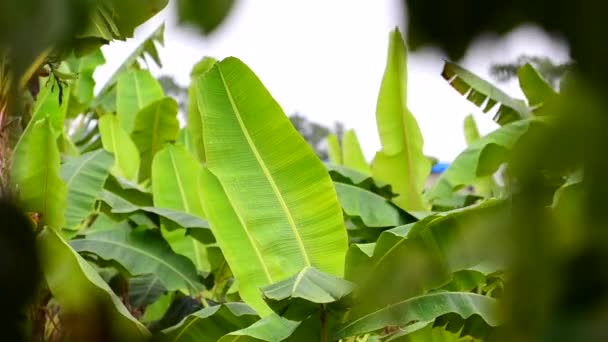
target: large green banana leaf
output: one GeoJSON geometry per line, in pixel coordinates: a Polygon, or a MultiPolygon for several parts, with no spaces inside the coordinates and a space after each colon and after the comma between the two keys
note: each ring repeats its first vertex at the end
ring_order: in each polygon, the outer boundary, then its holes
{"type": "Polygon", "coordinates": [[[344,134],[342,143],[343,161],[344,166],[352,168],[361,172],[367,175],[371,175],[371,170],[369,165],[364,155],[354,130],[347,130],[344,134]]]}
{"type": "Polygon", "coordinates": [[[107,284],[89,263],[79,255],[52,229],[46,229],[37,236],[37,242],[41,255],[41,263],[46,283],[55,300],[61,305],[63,314],[78,314],[84,321],[87,317],[92,318],[101,312],[110,316],[102,321],[111,325],[113,335],[132,341],[143,341],[150,335],[147,329],[133,317],[107,284]]]}
{"type": "Polygon", "coordinates": [[[167,289],[171,291],[180,290],[188,291],[193,294],[198,293],[202,286],[198,280],[195,268],[191,261],[183,256],[174,253],[160,235],[153,231],[141,229],[114,229],[87,234],[82,238],[71,240],[70,245],[78,252],[92,253],[105,260],[113,260],[119,263],[132,275],[140,275],[152,273],[156,275],[167,289]]]}
{"type": "Polygon", "coordinates": [[[80,223],[91,214],[94,208],[95,201],[99,198],[105,182],[110,172],[114,160],[111,154],[104,150],[97,150],[88,153],[64,163],[61,167],[61,175],[67,186],[67,204],[65,212],[65,221],[64,226],[69,229],[77,228],[80,223]]]}
{"type": "Polygon", "coordinates": [[[56,141],[56,136],[49,118],[30,122],[15,148],[11,168],[11,183],[17,190],[19,194],[19,202],[25,211],[40,213],[40,225],[47,225],[55,229],[62,229],[64,221],[64,211],[66,207],[66,186],[60,176],[60,156],[56,141]]]}
{"type": "Polygon", "coordinates": [[[483,111],[487,113],[498,104],[499,107],[493,119],[499,124],[504,125],[522,119],[529,117],[531,112],[524,101],[512,98],[501,90],[488,82],[480,78],[468,70],[454,63],[446,61],[442,73],[442,77],[449,82],[452,87],[474,104],[479,107],[483,107],[483,111]]]}
{"type": "Polygon", "coordinates": [[[373,177],[393,185],[393,189],[399,196],[393,200],[398,205],[405,210],[418,211],[425,211],[427,208],[422,196],[422,192],[431,167],[430,162],[423,152],[423,138],[417,123],[414,117],[407,107],[407,50],[399,30],[397,29],[391,33],[386,67],[379,94],[376,111],[376,117],[382,148],[376,155],[372,165],[373,177]]]}
{"type": "MultiPolygon", "coordinates": [[[[159,208],[178,210],[203,219],[205,216],[197,184],[201,166],[187,150],[182,145],[166,145],[154,158],[152,166],[152,185],[154,205],[159,208]]],[[[191,236],[183,229],[168,230],[164,225],[161,230],[164,237],[174,251],[189,258],[199,270],[209,271],[210,267],[206,251],[206,246],[191,236]]]]}
{"type": "Polygon", "coordinates": [[[203,120],[203,134],[208,170],[202,173],[203,204],[216,239],[240,285],[240,292],[245,301],[263,314],[269,313],[260,296],[258,288],[288,278],[308,265],[337,276],[342,276],[347,245],[347,235],[335,189],[326,169],[305,141],[297,132],[282,110],[257,77],[246,65],[236,58],[227,58],[200,77],[199,109],[203,120]]]}
{"type": "Polygon", "coordinates": [[[187,146],[189,151],[201,162],[205,161],[205,153],[203,143],[202,127],[201,116],[198,107],[198,98],[203,90],[199,90],[197,81],[200,76],[209,70],[218,61],[214,58],[210,57],[205,57],[194,66],[191,72],[191,84],[188,90],[187,121],[186,129],[188,142],[187,146]]]}
{"type": "Polygon", "coordinates": [[[336,338],[344,338],[363,334],[379,330],[387,327],[404,326],[413,322],[431,320],[448,313],[455,313],[464,318],[479,314],[489,325],[496,326],[500,323],[498,312],[498,302],[493,298],[471,293],[461,292],[440,292],[427,294],[405,300],[383,308],[370,314],[345,323],[336,333],[336,338]]]}
{"type": "Polygon", "coordinates": [[[105,114],[99,120],[99,129],[104,149],[114,155],[115,163],[112,172],[115,176],[121,177],[129,181],[136,182],[138,177],[138,173],[140,165],[139,151],[127,133],[122,127],[118,118],[114,115],[110,114],[105,114]]]}
{"type": "Polygon", "coordinates": [[[140,110],[137,114],[135,119],[134,128],[131,136],[139,151],[141,163],[139,173],[139,180],[142,182],[150,178],[152,162],[155,154],[162,149],[165,144],[169,142],[175,142],[179,129],[179,122],[177,118],[178,106],[175,100],[169,97],[165,97],[148,105],[140,110]]]}
{"type": "Polygon", "coordinates": [[[152,103],[163,98],[164,94],[163,90],[160,84],[152,74],[147,70],[132,70],[119,75],[116,87],[117,91],[116,102],[116,108],[117,116],[123,129],[130,134],[133,130],[135,124],[136,116],[138,112],[152,103]]]}

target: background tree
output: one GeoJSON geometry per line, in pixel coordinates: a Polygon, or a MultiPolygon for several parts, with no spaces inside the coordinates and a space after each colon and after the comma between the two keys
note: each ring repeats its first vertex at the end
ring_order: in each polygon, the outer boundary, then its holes
{"type": "Polygon", "coordinates": [[[498,81],[505,82],[517,77],[517,73],[520,68],[526,64],[531,64],[543,77],[547,81],[555,88],[559,86],[559,81],[564,74],[573,66],[573,62],[558,63],[554,62],[551,58],[543,56],[531,56],[523,54],[519,56],[516,60],[506,63],[501,63],[493,64],[490,68],[491,75],[498,81]]]}

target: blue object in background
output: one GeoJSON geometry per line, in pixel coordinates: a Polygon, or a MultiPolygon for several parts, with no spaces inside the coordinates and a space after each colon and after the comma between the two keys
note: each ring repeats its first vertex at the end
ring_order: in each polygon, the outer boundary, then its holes
{"type": "Polygon", "coordinates": [[[449,163],[445,163],[439,162],[432,166],[431,173],[434,174],[438,174],[442,173],[448,168],[450,164],[449,163]]]}

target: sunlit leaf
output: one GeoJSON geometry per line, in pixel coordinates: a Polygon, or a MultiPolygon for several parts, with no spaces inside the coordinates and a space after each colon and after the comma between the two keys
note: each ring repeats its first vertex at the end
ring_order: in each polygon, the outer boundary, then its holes
{"type": "Polygon", "coordinates": [[[379,94],[376,111],[376,117],[382,148],[376,155],[372,165],[372,170],[374,177],[392,185],[393,191],[399,195],[393,201],[402,208],[406,210],[423,211],[427,209],[422,194],[431,166],[429,161],[423,153],[423,139],[417,123],[414,117],[407,107],[407,50],[400,33],[397,29],[391,33],[386,67],[379,94]]]}
{"type": "Polygon", "coordinates": [[[134,128],[137,113],[154,102],[163,98],[164,96],[163,90],[160,84],[152,75],[148,70],[133,70],[121,74],[118,78],[116,88],[116,110],[117,116],[124,131],[130,134],[134,128]]]}
{"type": "Polygon", "coordinates": [[[115,116],[111,114],[106,114],[99,119],[99,128],[104,149],[114,155],[115,164],[112,169],[112,173],[117,176],[136,182],[138,178],[138,174],[140,163],[139,151],[129,136],[120,124],[119,119],[115,116]]]}
{"type": "Polygon", "coordinates": [[[191,84],[188,90],[187,121],[186,131],[188,132],[187,138],[188,140],[188,151],[197,157],[198,160],[202,162],[205,161],[205,154],[203,142],[203,137],[201,115],[198,106],[198,98],[201,92],[198,88],[198,78],[213,67],[217,60],[211,57],[205,57],[194,66],[191,72],[191,84]]]}
{"type": "Polygon", "coordinates": [[[327,171],[309,146],[297,132],[279,106],[252,71],[237,58],[227,58],[216,65],[200,78],[199,90],[203,90],[199,99],[199,107],[203,120],[203,134],[208,171],[203,171],[201,192],[204,198],[203,204],[217,242],[240,285],[239,290],[242,298],[264,316],[270,312],[262,300],[258,289],[291,276],[307,266],[313,266],[324,272],[339,276],[343,275],[344,261],[347,245],[347,236],[335,190],[327,171]]]}
{"type": "Polygon", "coordinates": [[[139,181],[150,179],[152,162],[156,153],[161,150],[166,143],[171,142],[175,142],[179,129],[179,122],[177,118],[178,107],[176,101],[167,97],[160,100],[156,101],[141,109],[136,116],[133,130],[131,136],[140,153],[140,157],[141,163],[139,173],[139,181]]]}
{"type": "Polygon", "coordinates": [[[354,130],[347,130],[344,134],[342,143],[343,161],[343,165],[359,171],[367,175],[371,175],[371,170],[369,165],[364,155],[354,130]]]}
{"type": "Polygon", "coordinates": [[[343,164],[341,148],[339,143],[338,138],[335,134],[329,134],[326,139],[328,147],[328,150],[329,160],[332,164],[337,165],[341,165],[343,164]]]}
{"type": "MultiPolygon", "coordinates": [[[[405,214],[386,199],[374,193],[358,187],[341,183],[335,183],[336,191],[341,205],[345,213],[350,217],[356,217],[360,219],[366,227],[393,227],[407,223],[407,218],[405,214]]],[[[409,218],[410,223],[415,219],[409,218]]]]}

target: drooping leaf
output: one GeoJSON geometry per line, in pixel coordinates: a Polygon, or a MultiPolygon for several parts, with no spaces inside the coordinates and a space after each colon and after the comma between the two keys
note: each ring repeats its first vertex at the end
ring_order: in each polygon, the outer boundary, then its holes
{"type": "Polygon", "coordinates": [[[233,302],[205,308],[190,315],[177,325],[167,329],[163,330],[163,341],[180,342],[202,342],[206,341],[213,342],[217,341],[223,336],[231,332],[246,328],[260,319],[255,311],[245,304],[233,302]]]}
{"type": "Polygon", "coordinates": [[[234,331],[222,337],[218,342],[232,342],[236,341],[243,342],[249,342],[268,341],[277,342],[285,340],[293,334],[300,324],[300,322],[291,321],[276,315],[271,315],[261,319],[253,324],[240,330],[234,331]]]}
{"type": "Polygon", "coordinates": [[[489,324],[493,326],[500,324],[498,313],[498,302],[492,298],[471,293],[441,292],[422,295],[398,302],[371,313],[367,315],[345,323],[336,333],[336,338],[342,338],[359,335],[379,330],[388,327],[403,326],[416,321],[429,321],[448,313],[456,313],[464,318],[474,315],[479,315],[489,324]]]}
{"type": "Polygon", "coordinates": [[[534,68],[531,64],[527,63],[517,71],[520,86],[528,101],[529,106],[535,108],[542,104],[549,99],[550,99],[558,95],[553,89],[534,68]]]}
{"type": "Polygon", "coordinates": [[[344,134],[342,143],[343,161],[343,165],[359,171],[367,175],[371,175],[371,170],[369,165],[366,160],[354,130],[347,130],[344,134]]]}
{"type": "Polygon", "coordinates": [[[141,162],[139,174],[139,181],[150,179],[152,162],[156,153],[161,150],[164,145],[169,142],[175,142],[179,129],[179,122],[177,118],[178,107],[176,102],[171,98],[166,97],[148,105],[139,111],[136,116],[133,130],[131,136],[140,153],[140,158],[141,162]]]}
{"type": "Polygon", "coordinates": [[[123,62],[112,75],[107,82],[103,85],[96,98],[93,105],[95,107],[103,103],[106,112],[112,112],[116,110],[116,86],[119,76],[121,75],[134,66],[138,66],[138,59],[145,59],[145,56],[149,56],[153,59],[157,66],[161,67],[161,62],[158,55],[156,44],[164,45],[164,22],[154,31],[138,46],[134,50],[123,62]]]}
{"type": "Polygon", "coordinates": [[[140,162],[139,151],[129,136],[120,124],[119,119],[115,116],[111,114],[103,115],[99,120],[99,128],[104,149],[114,155],[115,164],[111,171],[115,176],[124,178],[130,181],[136,182],[138,178],[138,173],[140,166],[140,162]]]}
{"type": "Polygon", "coordinates": [[[116,110],[117,116],[124,131],[130,134],[134,128],[137,113],[151,104],[156,101],[161,100],[164,96],[163,90],[160,84],[148,70],[132,70],[121,74],[118,78],[116,88],[116,110]]]}
{"type": "Polygon", "coordinates": [[[299,273],[287,279],[271,285],[262,288],[264,299],[268,304],[277,314],[290,320],[301,321],[317,311],[324,309],[324,306],[337,303],[344,300],[353,291],[353,284],[345,280],[320,271],[312,267],[306,267],[299,273]]]}
{"type": "Polygon", "coordinates": [[[449,167],[439,178],[426,195],[430,202],[437,198],[448,197],[455,191],[463,186],[471,184],[481,177],[490,176],[495,172],[502,163],[508,160],[510,150],[523,135],[527,133],[531,126],[536,125],[540,125],[541,120],[529,119],[527,120],[520,120],[499,128],[491,133],[476,141],[456,157],[449,167]]]}
{"type": "Polygon", "coordinates": [[[407,107],[407,51],[399,30],[397,29],[391,33],[386,67],[379,94],[376,111],[376,117],[382,148],[376,155],[372,165],[372,170],[374,177],[392,185],[393,191],[400,195],[392,200],[404,210],[423,211],[427,209],[422,196],[422,192],[431,167],[430,162],[423,153],[423,139],[417,123],[414,117],[407,107]]]}
{"type": "Polygon", "coordinates": [[[67,204],[64,216],[65,220],[64,227],[71,229],[77,228],[80,223],[93,211],[95,202],[99,197],[114,161],[112,155],[102,149],[96,151],[87,153],[77,158],[70,160],[61,166],[61,177],[65,181],[67,188],[67,204]]]}
{"type": "Polygon", "coordinates": [[[234,4],[235,0],[210,0],[206,1],[188,0],[180,0],[177,2],[180,21],[185,23],[196,24],[203,34],[208,34],[214,31],[223,21],[230,11],[234,4]]]}
{"type": "Polygon", "coordinates": [[[362,255],[357,249],[351,247],[349,251],[348,275],[350,280],[360,285],[360,290],[350,315],[353,319],[367,314],[383,307],[439,287],[451,281],[453,272],[469,269],[483,262],[498,262],[502,254],[495,244],[488,243],[487,239],[499,239],[505,232],[506,216],[509,212],[508,203],[500,201],[487,201],[480,204],[448,212],[436,213],[415,223],[402,226],[383,232],[378,239],[371,257],[362,255]],[[383,291],[377,291],[377,284],[383,284],[383,291]],[[359,264],[351,263],[355,259],[359,264]]]}
{"type": "Polygon", "coordinates": [[[329,160],[332,164],[337,165],[343,165],[342,154],[341,148],[339,143],[338,138],[335,134],[329,134],[326,139],[328,147],[328,150],[329,160]]]}
{"type": "Polygon", "coordinates": [[[53,296],[61,306],[64,316],[68,313],[78,315],[82,318],[88,317],[93,320],[92,314],[102,312],[110,316],[102,321],[110,324],[113,335],[132,341],[141,341],[150,336],[148,330],[133,317],[109,287],[89,263],[80,256],[52,229],[46,229],[37,236],[37,243],[41,252],[41,262],[46,282],[53,296]]]}
{"type": "Polygon", "coordinates": [[[161,297],[167,290],[163,285],[159,277],[154,274],[146,274],[129,279],[129,302],[131,306],[138,308],[147,306],[153,303],[161,297]]]}
{"type": "Polygon", "coordinates": [[[258,288],[289,277],[307,266],[313,266],[324,272],[339,276],[343,275],[344,259],[347,247],[347,237],[338,200],[329,175],[310,147],[297,132],[282,110],[257,77],[248,67],[236,58],[228,58],[217,64],[200,78],[199,108],[203,120],[203,134],[208,170],[201,173],[203,204],[214,234],[240,286],[239,290],[242,298],[264,316],[269,310],[260,298],[258,288]]]}
{"type": "Polygon", "coordinates": [[[515,99],[511,97],[493,85],[477,76],[471,72],[454,63],[446,61],[442,73],[442,77],[449,82],[451,86],[475,105],[482,108],[485,113],[493,109],[496,105],[500,105],[493,119],[499,124],[503,125],[529,117],[531,112],[523,100],[515,99]]]}
{"type": "Polygon", "coordinates": [[[426,342],[430,341],[437,342],[461,342],[462,338],[458,334],[446,330],[441,327],[434,327],[433,322],[425,321],[420,321],[399,329],[399,331],[393,334],[385,340],[388,342],[426,342]]]}
{"type": "Polygon", "coordinates": [[[193,233],[192,229],[197,230],[197,239],[213,243],[214,239],[210,230],[208,222],[201,218],[184,212],[180,210],[161,208],[150,206],[139,206],[116,194],[107,190],[103,190],[100,195],[100,199],[109,205],[113,214],[130,214],[132,219],[134,214],[143,212],[157,215],[167,224],[174,228],[183,228],[188,229],[188,233],[193,233]]]}
{"type": "Polygon", "coordinates": [[[198,88],[198,78],[213,67],[217,60],[211,57],[205,57],[194,66],[191,72],[191,84],[188,90],[187,121],[186,131],[188,132],[187,138],[189,142],[187,146],[188,151],[197,157],[198,160],[202,162],[205,161],[205,154],[203,142],[201,114],[198,108],[198,97],[201,92],[198,88]]]}
{"type": "Polygon", "coordinates": [[[78,252],[92,253],[105,260],[113,260],[119,263],[132,275],[155,274],[169,291],[186,290],[192,293],[197,293],[202,286],[198,280],[194,266],[191,261],[182,256],[175,254],[161,236],[154,231],[139,229],[133,230],[116,229],[87,234],[82,238],[73,240],[69,243],[78,252]]]}
{"type": "Polygon", "coordinates": [[[94,90],[95,82],[93,75],[97,67],[106,63],[102,50],[98,49],[91,53],[81,57],[71,56],[67,61],[71,71],[77,73],[77,78],[72,81],[70,89],[70,99],[68,108],[67,117],[73,118],[89,108],[94,98],[94,90]]]}
{"type": "Polygon", "coordinates": [[[395,198],[397,194],[393,194],[391,185],[385,183],[373,178],[370,176],[348,167],[330,164],[327,164],[326,166],[332,179],[336,182],[352,185],[371,191],[388,199],[395,198]]]}
{"type": "MultiPolygon", "coordinates": [[[[399,209],[392,204],[386,199],[367,190],[354,186],[341,183],[335,183],[336,191],[342,208],[347,215],[351,217],[355,217],[361,219],[363,223],[366,227],[393,227],[407,223],[407,216],[399,209]]],[[[409,217],[410,222],[416,219],[409,217]]]]}
{"type": "Polygon", "coordinates": [[[31,121],[15,148],[11,168],[11,183],[17,190],[19,194],[19,202],[24,211],[40,213],[39,225],[43,226],[47,225],[55,229],[62,229],[64,221],[64,211],[66,207],[66,186],[60,176],[60,157],[55,138],[56,136],[49,118],[45,118],[37,121],[31,121]]]}

